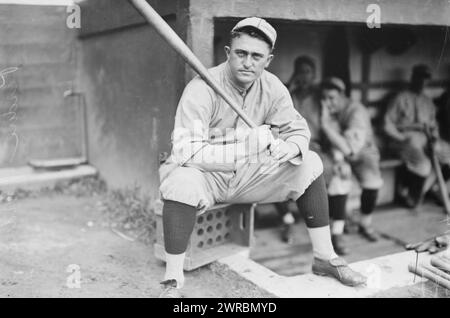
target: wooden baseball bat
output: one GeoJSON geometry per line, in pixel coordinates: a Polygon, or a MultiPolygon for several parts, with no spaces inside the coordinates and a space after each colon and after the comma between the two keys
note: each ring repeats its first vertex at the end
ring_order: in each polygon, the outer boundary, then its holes
{"type": "Polygon", "coordinates": [[[423,265],[426,269],[443,278],[449,281],[450,283],[450,275],[436,267],[433,266],[423,265]]]}
{"type": "Polygon", "coordinates": [[[227,103],[249,127],[254,128],[258,126],[250,119],[224,90],[209,73],[205,66],[200,61],[183,41],[156,11],[148,4],[146,0],[129,0],[139,12],[140,12],[150,25],[152,25],[159,35],[191,66],[214,91],[224,99],[227,103]]]}
{"type": "MultiPolygon", "coordinates": [[[[429,126],[422,124],[412,124],[410,125],[405,125],[398,127],[402,131],[418,131],[423,132],[427,136],[428,142],[428,147],[431,153],[431,158],[433,169],[437,178],[438,184],[444,207],[446,214],[450,215],[450,200],[446,183],[443,176],[439,161],[435,153],[434,148],[434,144],[436,141],[429,126]]],[[[422,193],[419,199],[419,203],[422,203],[425,193],[422,193]]]]}
{"type": "Polygon", "coordinates": [[[420,264],[416,266],[414,265],[416,264],[412,263],[408,265],[408,267],[409,271],[427,279],[433,282],[450,290],[450,282],[443,278],[429,271],[421,265],[420,264]]]}
{"type": "Polygon", "coordinates": [[[444,206],[444,209],[447,215],[450,215],[450,200],[449,198],[447,186],[443,176],[439,161],[436,155],[433,150],[432,152],[432,161],[435,173],[437,177],[439,187],[444,206]]]}
{"type": "Polygon", "coordinates": [[[424,131],[427,137],[428,141],[429,149],[431,153],[431,159],[433,168],[437,177],[438,184],[444,206],[444,209],[447,215],[450,215],[450,201],[448,191],[445,180],[444,180],[441,168],[439,161],[435,152],[435,148],[434,147],[437,141],[437,140],[432,132],[432,128],[430,126],[424,125],[423,131],[424,131]]]}
{"type": "Polygon", "coordinates": [[[450,273],[450,263],[447,262],[443,259],[439,257],[432,257],[430,262],[433,266],[445,271],[449,273],[450,273]]]}

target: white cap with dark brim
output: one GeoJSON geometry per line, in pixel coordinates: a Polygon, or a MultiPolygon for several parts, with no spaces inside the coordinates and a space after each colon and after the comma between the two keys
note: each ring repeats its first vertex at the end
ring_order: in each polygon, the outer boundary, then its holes
{"type": "Polygon", "coordinates": [[[323,81],[323,85],[327,85],[335,88],[342,92],[346,90],[346,86],[345,84],[340,78],[336,77],[328,77],[323,81]]]}
{"type": "Polygon", "coordinates": [[[240,21],[233,27],[232,31],[237,31],[245,27],[252,27],[262,32],[272,44],[272,48],[274,48],[277,36],[277,33],[275,29],[265,20],[261,18],[257,17],[250,17],[244,19],[240,21]]]}

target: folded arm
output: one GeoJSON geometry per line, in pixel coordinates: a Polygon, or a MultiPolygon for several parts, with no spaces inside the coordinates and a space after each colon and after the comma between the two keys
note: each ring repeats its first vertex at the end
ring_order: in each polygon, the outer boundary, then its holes
{"type": "Polygon", "coordinates": [[[181,166],[188,166],[195,167],[203,171],[235,171],[238,164],[247,160],[250,156],[254,156],[265,150],[273,138],[268,127],[263,127],[238,131],[234,130],[234,135],[226,144],[220,143],[212,143],[209,139],[209,127],[214,108],[214,94],[210,88],[199,78],[195,78],[186,87],[180,100],[177,110],[174,130],[172,136],[172,158],[181,166]]]}
{"type": "Polygon", "coordinates": [[[384,130],[387,135],[391,138],[399,142],[404,142],[408,137],[398,129],[397,124],[400,114],[399,110],[401,101],[399,97],[396,97],[388,106],[384,119],[384,130]]]}

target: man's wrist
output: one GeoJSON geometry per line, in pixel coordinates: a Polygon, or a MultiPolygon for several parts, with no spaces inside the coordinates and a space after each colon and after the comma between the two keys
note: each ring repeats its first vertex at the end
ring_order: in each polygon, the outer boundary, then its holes
{"type": "Polygon", "coordinates": [[[302,154],[300,146],[298,144],[291,141],[286,141],[286,142],[292,150],[292,154],[293,154],[292,158],[294,158],[298,156],[302,156],[302,154]]]}

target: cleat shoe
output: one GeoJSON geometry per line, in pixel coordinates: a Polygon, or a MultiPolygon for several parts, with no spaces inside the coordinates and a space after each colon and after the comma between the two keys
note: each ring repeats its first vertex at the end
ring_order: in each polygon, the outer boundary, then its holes
{"type": "Polygon", "coordinates": [[[369,226],[367,226],[359,225],[359,234],[364,237],[364,238],[370,242],[375,242],[379,240],[379,238],[376,232],[373,227],[369,226]]]}
{"type": "Polygon", "coordinates": [[[367,282],[367,278],[359,273],[351,269],[348,265],[344,259],[338,257],[330,260],[323,260],[318,258],[314,258],[312,268],[312,272],[317,275],[322,276],[326,276],[333,277],[340,281],[344,285],[353,287],[365,284],[367,282]]]}
{"type": "Polygon", "coordinates": [[[175,279],[171,279],[169,280],[168,280],[161,282],[161,285],[163,285],[163,289],[164,289],[160,295],[159,298],[182,298],[181,294],[178,288],[177,287],[177,282],[175,279]]]}

